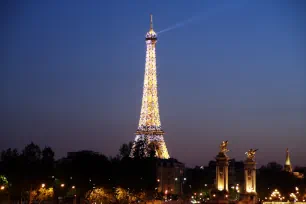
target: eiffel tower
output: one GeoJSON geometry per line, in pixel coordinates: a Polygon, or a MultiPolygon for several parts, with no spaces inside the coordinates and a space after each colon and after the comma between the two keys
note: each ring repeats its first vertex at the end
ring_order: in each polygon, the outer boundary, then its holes
{"type": "Polygon", "coordinates": [[[291,164],[290,159],[289,149],[287,147],[286,152],[286,159],[284,167],[284,170],[288,172],[292,172],[292,168],[291,164]]]}
{"type": "Polygon", "coordinates": [[[168,150],[167,150],[163,135],[165,134],[161,127],[160,117],[159,113],[158,96],[157,86],[156,63],[156,54],[155,52],[157,39],[157,35],[153,29],[153,20],[151,14],[150,28],[149,32],[147,32],[145,40],[147,45],[144,81],[143,91],[142,104],[139,123],[133,147],[132,146],[131,156],[132,158],[135,151],[135,145],[139,140],[143,140],[146,144],[145,155],[149,157],[148,148],[152,143],[154,145],[155,153],[155,157],[163,159],[168,159],[169,157],[168,150]]]}

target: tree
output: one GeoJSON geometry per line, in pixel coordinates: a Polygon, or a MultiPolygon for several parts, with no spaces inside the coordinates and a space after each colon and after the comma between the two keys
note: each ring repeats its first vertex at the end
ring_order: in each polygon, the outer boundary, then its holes
{"type": "Polygon", "coordinates": [[[26,160],[30,163],[34,163],[40,160],[41,158],[41,151],[40,147],[32,142],[26,146],[22,152],[22,156],[26,158],[26,160]]]}
{"type": "Polygon", "coordinates": [[[14,180],[14,176],[17,176],[17,173],[20,169],[19,158],[19,154],[17,150],[18,149],[13,149],[13,150],[10,148],[6,150],[1,151],[1,161],[0,172],[10,179],[10,180],[14,180]]]}
{"type": "Polygon", "coordinates": [[[125,158],[129,157],[132,149],[133,143],[134,142],[130,142],[126,144],[122,144],[119,150],[120,156],[121,158],[125,158]]]}
{"type": "Polygon", "coordinates": [[[54,162],[54,154],[55,156],[54,152],[51,147],[45,147],[42,152],[42,160],[48,162],[52,162],[50,163],[54,162]]]}
{"type": "Polygon", "coordinates": [[[5,150],[4,149],[1,153],[1,160],[3,161],[18,157],[19,155],[18,151],[17,149],[13,149],[13,151],[10,147],[9,149],[5,150]]]}
{"type": "Polygon", "coordinates": [[[8,182],[7,178],[3,175],[0,175],[0,186],[6,186],[4,187],[8,186],[8,182]]]}
{"type": "Polygon", "coordinates": [[[130,201],[129,196],[130,198],[129,192],[124,189],[119,187],[120,188],[116,188],[115,195],[116,200],[117,202],[115,203],[124,204],[131,203],[132,201],[132,198],[130,203],[130,201]]]}
{"type": "Polygon", "coordinates": [[[7,188],[7,192],[8,192],[10,196],[20,196],[21,186],[22,186],[21,182],[23,178],[23,171],[19,170],[24,169],[20,159],[20,156],[17,150],[18,149],[14,149],[8,148],[10,149],[4,150],[1,152],[0,173],[1,174],[6,177],[9,182],[9,184],[10,188],[7,188]]]}
{"type": "MultiPolygon", "coordinates": [[[[109,184],[113,181],[112,176],[112,164],[106,156],[96,152],[90,151],[79,151],[69,155],[65,158],[60,159],[57,163],[56,168],[55,178],[59,179],[63,183],[65,183],[65,186],[76,186],[79,195],[83,195],[95,186],[103,185],[106,186],[112,186],[109,184]]],[[[62,195],[64,189],[60,188],[55,189],[55,194],[59,193],[62,195]]]]}
{"type": "Polygon", "coordinates": [[[158,152],[160,151],[158,147],[160,146],[156,143],[158,142],[151,142],[150,144],[149,142],[148,149],[148,156],[151,158],[156,157],[157,153],[158,155],[162,153],[158,152]]]}
{"type": "Polygon", "coordinates": [[[94,189],[89,191],[85,194],[85,198],[91,202],[92,204],[93,202],[100,203],[110,203],[111,199],[112,201],[112,197],[109,193],[108,194],[104,188],[96,188],[94,189]]]}
{"type": "Polygon", "coordinates": [[[54,193],[53,188],[46,188],[42,187],[37,190],[32,190],[30,194],[31,199],[29,200],[33,201],[37,201],[39,204],[43,201],[50,200],[53,198],[54,193]]]}
{"type": "Polygon", "coordinates": [[[133,157],[137,159],[141,159],[146,157],[147,156],[147,152],[146,152],[148,145],[147,138],[148,137],[144,136],[142,137],[134,143],[134,148],[133,157]]]}
{"type": "Polygon", "coordinates": [[[54,174],[54,153],[51,147],[45,147],[42,151],[41,166],[43,174],[43,177],[46,178],[54,174]]]}

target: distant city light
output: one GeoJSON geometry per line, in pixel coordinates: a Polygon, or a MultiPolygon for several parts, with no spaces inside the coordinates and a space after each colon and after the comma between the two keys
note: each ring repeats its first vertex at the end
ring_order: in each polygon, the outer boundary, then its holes
{"type": "Polygon", "coordinates": [[[65,185],[66,184],[61,184],[61,187],[64,187],[65,185]]]}
{"type": "Polygon", "coordinates": [[[44,188],[45,186],[44,182],[42,185],[41,183],[41,187],[44,188]]]}

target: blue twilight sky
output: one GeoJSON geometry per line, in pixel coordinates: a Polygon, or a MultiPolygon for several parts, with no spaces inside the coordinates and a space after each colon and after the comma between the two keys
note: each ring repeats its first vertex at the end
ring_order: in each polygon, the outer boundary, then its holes
{"type": "Polygon", "coordinates": [[[11,147],[21,148],[32,141],[41,145],[49,145],[55,150],[57,158],[63,156],[69,151],[88,149],[115,156],[121,144],[133,140],[140,113],[145,57],[145,44],[144,37],[149,28],[149,14],[154,13],[154,29],[158,32],[177,24],[181,26],[160,34],[157,46],[157,58],[160,108],[162,126],[166,133],[165,138],[170,155],[189,165],[204,165],[216,155],[219,143],[223,140],[229,140],[229,157],[241,159],[245,157],[244,153],[250,148],[259,148],[257,159],[259,166],[270,161],[284,162],[286,147],[291,148],[293,165],[306,165],[306,54],[306,2],[302,0],[253,1],[249,0],[231,1],[197,0],[187,1],[109,1],[105,0],[79,1],[74,0],[66,1],[6,1],[0,3],[1,26],[0,39],[0,79],[1,83],[0,120],[0,149],[11,147]]]}

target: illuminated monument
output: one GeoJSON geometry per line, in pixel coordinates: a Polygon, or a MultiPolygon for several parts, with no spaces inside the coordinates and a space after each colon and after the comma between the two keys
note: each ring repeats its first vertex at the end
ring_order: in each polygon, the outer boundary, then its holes
{"type": "MultiPolygon", "coordinates": [[[[147,47],[146,53],[146,57],[145,70],[143,91],[142,104],[139,123],[138,128],[135,134],[136,134],[134,145],[131,152],[131,157],[135,151],[135,143],[140,140],[145,141],[147,147],[152,144],[155,149],[155,156],[162,159],[168,159],[169,157],[168,150],[167,150],[163,135],[165,134],[161,127],[160,117],[159,113],[158,96],[157,86],[156,65],[156,55],[155,50],[157,39],[157,35],[153,29],[153,25],[152,14],[151,16],[150,29],[147,33],[145,38],[147,47]]],[[[148,151],[146,151],[148,157],[148,151]]]]}
{"type": "Polygon", "coordinates": [[[256,167],[255,158],[255,154],[257,150],[250,149],[250,150],[246,152],[247,158],[244,162],[244,169],[245,181],[244,190],[246,194],[256,194],[256,167]]]}
{"type": "Polygon", "coordinates": [[[211,200],[208,202],[211,204],[228,204],[228,174],[229,158],[226,154],[229,150],[227,149],[228,141],[223,141],[220,145],[220,151],[216,157],[216,175],[215,188],[211,190],[211,200]]]}
{"type": "Polygon", "coordinates": [[[247,156],[246,160],[244,162],[244,189],[242,193],[240,193],[240,201],[237,203],[247,203],[249,204],[258,203],[258,201],[256,189],[256,169],[255,154],[258,149],[254,150],[255,149],[250,149],[245,153],[247,156]]]}
{"type": "Polygon", "coordinates": [[[229,151],[227,148],[228,141],[223,141],[220,146],[220,151],[216,158],[216,186],[219,191],[228,191],[228,168],[229,164],[228,160],[229,160],[228,156],[225,154],[229,151]]]}
{"type": "Polygon", "coordinates": [[[286,152],[286,158],[284,168],[284,170],[291,173],[292,172],[292,168],[290,158],[289,151],[287,147],[286,152]]]}

